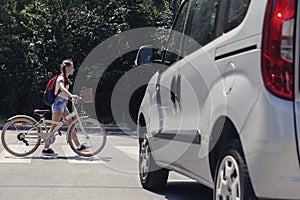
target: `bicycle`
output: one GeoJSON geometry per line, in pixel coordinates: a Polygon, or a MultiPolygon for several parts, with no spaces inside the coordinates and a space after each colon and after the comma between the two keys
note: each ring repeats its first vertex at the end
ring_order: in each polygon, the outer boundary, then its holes
{"type": "Polygon", "coordinates": [[[67,129],[66,139],[72,150],[77,154],[84,157],[90,157],[96,155],[104,148],[106,141],[106,131],[102,124],[96,120],[88,117],[83,109],[83,102],[81,97],[77,100],[72,100],[73,111],[60,121],[56,122],[45,118],[45,114],[50,112],[50,110],[34,110],[35,115],[36,113],[40,118],[38,122],[32,117],[25,115],[17,115],[8,119],[2,130],[1,137],[1,141],[4,148],[6,150],[11,154],[18,157],[22,157],[27,156],[35,152],[41,143],[49,144],[53,144],[57,135],[62,135],[60,129],[70,118],[75,118],[72,124],[67,129]],[[87,150],[82,151],[78,151],[72,139],[72,133],[77,135],[79,142],[87,147],[87,150]],[[48,124],[56,124],[56,126],[52,132],[50,132],[48,124]],[[77,104],[81,107],[80,114],[75,105],[77,104]]]}

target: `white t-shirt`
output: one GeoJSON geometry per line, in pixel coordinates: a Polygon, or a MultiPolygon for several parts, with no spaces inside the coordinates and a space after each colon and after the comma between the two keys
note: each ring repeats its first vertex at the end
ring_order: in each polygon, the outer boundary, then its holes
{"type": "MultiPolygon", "coordinates": [[[[59,82],[63,82],[64,84],[64,78],[62,74],[60,75],[59,75],[56,81],[55,90],[55,94],[57,94],[60,88],[59,86],[59,82]]],[[[58,96],[63,98],[65,99],[69,99],[67,94],[64,92],[60,92],[58,95],[58,96]]],[[[68,90],[69,89],[69,85],[68,84],[64,87],[68,90]]]]}

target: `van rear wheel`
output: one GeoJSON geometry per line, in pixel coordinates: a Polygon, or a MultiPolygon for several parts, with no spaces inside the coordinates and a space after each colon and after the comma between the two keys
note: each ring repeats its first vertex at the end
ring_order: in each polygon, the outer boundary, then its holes
{"type": "Polygon", "coordinates": [[[214,180],[215,184],[214,191],[214,200],[234,199],[247,200],[255,200],[257,199],[254,193],[250,179],[247,167],[242,149],[241,144],[239,140],[234,140],[228,144],[225,148],[222,154],[218,160],[217,168],[214,180]]]}

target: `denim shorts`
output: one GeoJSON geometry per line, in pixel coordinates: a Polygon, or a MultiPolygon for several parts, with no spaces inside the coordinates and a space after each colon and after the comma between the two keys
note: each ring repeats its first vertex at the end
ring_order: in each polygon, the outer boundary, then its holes
{"type": "Polygon", "coordinates": [[[68,108],[67,107],[68,100],[58,96],[59,97],[56,97],[55,101],[52,105],[52,113],[60,113],[69,112],[68,108]]]}

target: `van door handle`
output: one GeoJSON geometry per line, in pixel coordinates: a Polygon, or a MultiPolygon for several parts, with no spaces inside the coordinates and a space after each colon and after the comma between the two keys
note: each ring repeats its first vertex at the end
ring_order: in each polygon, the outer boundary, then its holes
{"type": "Polygon", "coordinates": [[[176,93],[176,88],[175,90],[176,86],[176,75],[174,75],[171,82],[171,89],[170,87],[171,91],[170,89],[171,100],[173,104],[175,104],[176,96],[175,91],[176,93]]]}
{"type": "Polygon", "coordinates": [[[176,98],[179,104],[180,104],[181,96],[181,74],[177,74],[176,79],[176,98]]]}
{"type": "Polygon", "coordinates": [[[174,75],[171,82],[171,92],[170,90],[171,100],[174,105],[175,104],[177,99],[177,102],[180,104],[181,87],[181,74],[176,74],[178,75],[174,75]]]}

